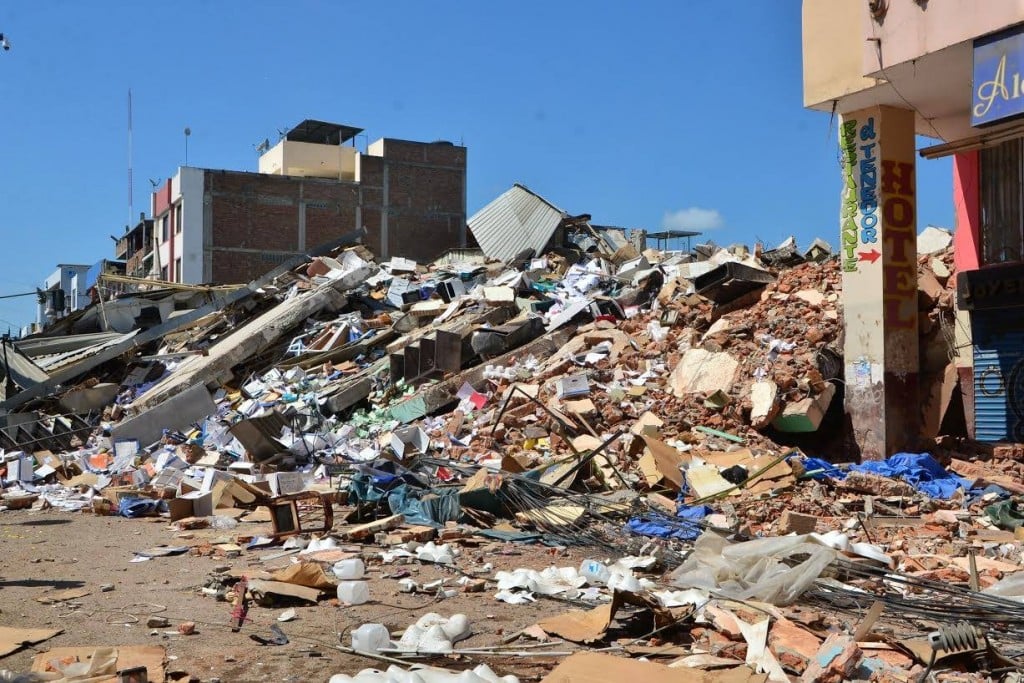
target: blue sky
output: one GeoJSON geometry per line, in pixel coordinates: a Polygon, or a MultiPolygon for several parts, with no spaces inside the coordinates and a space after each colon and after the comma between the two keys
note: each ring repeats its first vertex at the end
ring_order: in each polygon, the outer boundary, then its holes
{"type": "MultiPolygon", "coordinates": [[[[836,244],[840,181],[835,130],[826,114],[802,110],[800,2],[604,2],[390,2],[218,0],[172,2],[10,0],[0,5],[0,26],[13,48],[0,54],[0,222],[5,257],[0,273],[0,295],[32,290],[60,263],[91,263],[112,255],[112,240],[129,221],[127,171],[127,90],[134,92],[134,214],[149,208],[149,179],[167,178],[184,160],[184,127],[190,127],[189,164],[200,167],[256,170],[255,144],[309,117],[364,127],[367,136],[462,142],[469,147],[467,211],[471,214],[518,181],[571,213],[590,213],[598,223],[650,228],[677,227],[705,230],[718,243],[765,241],[773,245],[793,233],[803,245],[818,235],[836,244]]],[[[919,160],[919,225],[952,223],[950,162],[919,160]]],[[[0,300],[0,327],[34,318],[33,299],[0,300]]]]}

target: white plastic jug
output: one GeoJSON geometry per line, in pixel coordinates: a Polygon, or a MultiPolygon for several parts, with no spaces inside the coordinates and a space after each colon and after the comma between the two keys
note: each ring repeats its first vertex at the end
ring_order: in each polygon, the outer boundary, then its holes
{"type": "Polygon", "coordinates": [[[606,565],[596,560],[590,559],[586,559],[581,564],[579,570],[579,575],[585,577],[590,584],[605,584],[608,580],[610,576],[610,571],[606,565]]]}
{"type": "Polygon", "coordinates": [[[349,558],[338,562],[333,565],[332,570],[335,576],[340,580],[345,581],[363,579],[365,571],[365,566],[361,558],[349,558]]]}
{"type": "Polygon", "coordinates": [[[377,623],[367,623],[356,629],[352,634],[352,649],[363,652],[376,653],[383,649],[391,648],[390,633],[384,625],[377,623]]]}
{"type": "Polygon", "coordinates": [[[369,591],[368,582],[359,580],[340,581],[337,588],[337,597],[340,602],[351,605],[358,605],[367,602],[369,598],[369,591]]]}

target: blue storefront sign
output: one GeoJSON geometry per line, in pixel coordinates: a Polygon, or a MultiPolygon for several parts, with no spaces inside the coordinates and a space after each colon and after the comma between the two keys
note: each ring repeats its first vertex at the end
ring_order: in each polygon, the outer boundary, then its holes
{"type": "Polygon", "coordinates": [[[971,126],[980,126],[1001,121],[1024,113],[1024,84],[1021,79],[1024,68],[1024,24],[1002,32],[975,40],[973,54],[973,86],[971,116],[971,126]]]}

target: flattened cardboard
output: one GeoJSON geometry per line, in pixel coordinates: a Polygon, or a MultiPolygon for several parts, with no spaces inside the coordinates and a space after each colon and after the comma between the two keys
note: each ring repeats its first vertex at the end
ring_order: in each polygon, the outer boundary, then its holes
{"type": "Polygon", "coordinates": [[[63,629],[26,629],[10,627],[0,627],[0,657],[4,657],[26,646],[39,643],[54,637],[63,632],[63,629]]]}
{"type": "Polygon", "coordinates": [[[574,610],[541,620],[538,624],[546,633],[556,635],[570,641],[587,644],[596,642],[604,637],[616,614],[623,605],[629,604],[649,609],[653,614],[656,629],[668,625],[674,619],[671,613],[651,599],[631,592],[615,591],[611,602],[589,610],[574,610]]]}
{"type": "Polygon", "coordinates": [[[321,565],[314,562],[298,562],[272,574],[272,580],[322,590],[332,590],[337,586],[336,581],[328,577],[321,565]]]}
{"type": "Polygon", "coordinates": [[[313,603],[317,602],[321,593],[318,589],[301,586],[283,582],[269,580],[251,579],[249,583],[249,588],[251,592],[267,595],[275,595],[294,598],[313,603]]]}
{"type": "Polygon", "coordinates": [[[666,481],[671,483],[674,490],[681,490],[683,485],[683,475],[680,469],[681,465],[687,463],[689,459],[673,447],[660,440],[647,435],[642,435],[643,442],[653,458],[658,470],[666,481]]]}
{"type": "Polygon", "coordinates": [[[578,652],[565,659],[543,679],[541,683],[619,683],[625,681],[643,681],[647,683],[748,683],[766,683],[768,675],[754,673],[749,667],[741,666],[731,669],[706,672],[689,669],[676,669],[660,664],[593,652],[578,652]]]}
{"type": "Polygon", "coordinates": [[[92,590],[83,586],[82,588],[74,588],[62,590],[53,590],[47,591],[35,598],[39,602],[43,604],[53,604],[76,599],[90,595],[92,590]]]}

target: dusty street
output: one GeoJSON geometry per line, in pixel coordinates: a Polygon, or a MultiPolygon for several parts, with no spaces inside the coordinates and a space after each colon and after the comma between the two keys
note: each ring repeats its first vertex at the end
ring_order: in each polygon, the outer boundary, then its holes
{"type": "MultiPolygon", "coordinates": [[[[268,608],[253,605],[248,615],[250,620],[238,634],[230,631],[230,604],[200,593],[206,577],[220,567],[271,569],[289,564],[289,557],[262,564],[258,558],[273,551],[246,552],[234,559],[187,554],[131,563],[134,551],[161,545],[203,545],[226,535],[209,530],[179,533],[169,529],[166,519],[133,520],[87,514],[12,512],[0,514],[0,625],[22,628],[61,628],[61,635],[1,659],[0,668],[27,672],[36,654],[56,647],[158,645],[167,648],[167,680],[276,681],[325,681],[336,672],[353,673],[376,664],[369,659],[347,655],[331,648],[341,640],[350,645],[350,630],[366,622],[380,622],[397,632],[427,612],[464,613],[470,618],[473,634],[460,647],[492,645],[546,615],[564,611],[565,605],[552,599],[514,606],[495,601],[492,593],[462,593],[440,602],[428,595],[400,594],[397,581],[384,577],[404,568],[420,583],[457,575],[428,564],[388,565],[366,563],[371,583],[371,603],[341,608],[334,599],[314,605],[295,604],[297,619],[280,625],[290,642],[283,646],[261,646],[248,635],[270,636],[270,627],[287,606],[268,608]],[[46,593],[70,589],[89,591],[83,596],[47,605],[37,600],[46,593]],[[184,636],[173,632],[182,621],[196,622],[196,635],[184,636]],[[152,629],[145,624],[150,616],[163,616],[171,622],[168,628],[152,629]],[[103,584],[113,584],[113,590],[102,591],[103,584]]],[[[459,564],[468,568],[488,562],[507,567],[546,567],[553,559],[542,550],[518,548],[503,551],[523,554],[493,555],[495,544],[485,544],[477,553],[467,549],[459,564]]],[[[509,661],[490,657],[491,666],[500,673],[516,673],[524,680],[551,667],[551,659],[509,661]]],[[[559,556],[559,564],[578,564],[584,557],[578,548],[559,556]]],[[[229,535],[254,533],[256,525],[243,523],[229,535]]],[[[459,661],[441,659],[443,665],[461,669],[459,661]]],[[[376,555],[376,547],[366,546],[367,555],[376,555]]]]}

